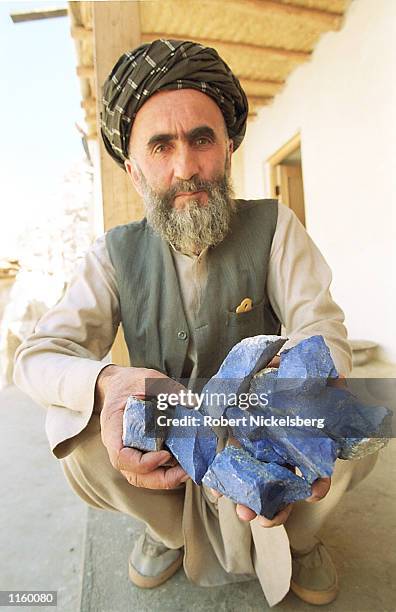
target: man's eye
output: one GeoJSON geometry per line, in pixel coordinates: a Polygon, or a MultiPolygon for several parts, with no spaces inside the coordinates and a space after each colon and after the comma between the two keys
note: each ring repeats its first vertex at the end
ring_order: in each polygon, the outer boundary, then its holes
{"type": "Polygon", "coordinates": [[[207,137],[201,137],[197,139],[195,141],[198,146],[204,146],[211,143],[211,140],[207,137]]]}
{"type": "Polygon", "coordinates": [[[157,144],[153,150],[154,155],[155,154],[162,153],[166,150],[167,146],[168,145],[162,144],[157,144]]]}

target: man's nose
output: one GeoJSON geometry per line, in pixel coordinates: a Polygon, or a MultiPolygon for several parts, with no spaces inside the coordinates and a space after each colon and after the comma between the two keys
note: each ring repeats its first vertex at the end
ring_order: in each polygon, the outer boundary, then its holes
{"type": "Polygon", "coordinates": [[[198,157],[194,151],[190,147],[186,146],[180,146],[174,155],[174,177],[179,180],[189,180],[195,175],[199,174],[199,162],[198,157]]]}

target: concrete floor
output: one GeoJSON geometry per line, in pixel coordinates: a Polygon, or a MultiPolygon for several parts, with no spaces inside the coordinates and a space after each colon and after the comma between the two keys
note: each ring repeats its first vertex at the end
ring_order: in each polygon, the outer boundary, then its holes
{"type": "MultiPolygon", "coordinates": [[[[0,415],[1,421],[0,438],[1,490],[0,519],[0,590],[56,590],[58,594],[58,609],[62,612],[75,612],[79,609],[83,544],[87,508],[80,499],[75,496],[66,483],[59,464],[50,453],[44,429],[44,410],[35,405],[30,399],[16,388],[11,386],[0,391],[0,415]]],[[[54,607],[38,608],[53,611],[54,607]]]]}

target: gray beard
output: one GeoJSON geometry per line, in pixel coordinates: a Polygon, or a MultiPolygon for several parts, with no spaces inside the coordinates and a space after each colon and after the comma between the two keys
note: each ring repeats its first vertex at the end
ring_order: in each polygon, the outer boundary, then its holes
{"type": "Polygon", "coordinates": [[[235,203],[233,199],[233,192],[229,174],[226,170],[224,175],[212,181],[205,181],[198,179],[179,181],[170,189],[159,194],[149,186],[143,174],[139,169],[144,200],[147,220],[151,227],[165,240],[170,243],[179,251],[189,255],[198,254],[208,247],[214,246],[222,242],[229,232],[232,218],[235,208],[235,203]],[[174,196],[180,192],[192,192],[204,189],[208,195],[207,205],[203,205],[197,200],[192,200],[182,209],[173,208],[174,196]]]}

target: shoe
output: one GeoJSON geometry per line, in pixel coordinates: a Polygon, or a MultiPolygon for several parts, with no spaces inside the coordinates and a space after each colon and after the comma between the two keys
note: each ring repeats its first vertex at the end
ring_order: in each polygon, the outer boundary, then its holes
{"type": "Polygon", "coordinates": [[[291,550],[292,562],[292,576],[290,588],[295,595],[308,604],[319,605],[324,605],[333,601],[337,596],[339,590],[337,572],[332,560],[323,543],[318,541],[312,549],[306,552],[300,552],[291,550]]]}
{"type": "Polygon", "coordinates": [[[141,588],[153,588],[159,586],[175,574],[182,564],[183,560],[183,549],[169,549],[163,543],[156,540],[146,530],[136,541],[129,559],[129,578],[135,585],[141,588]]]}

